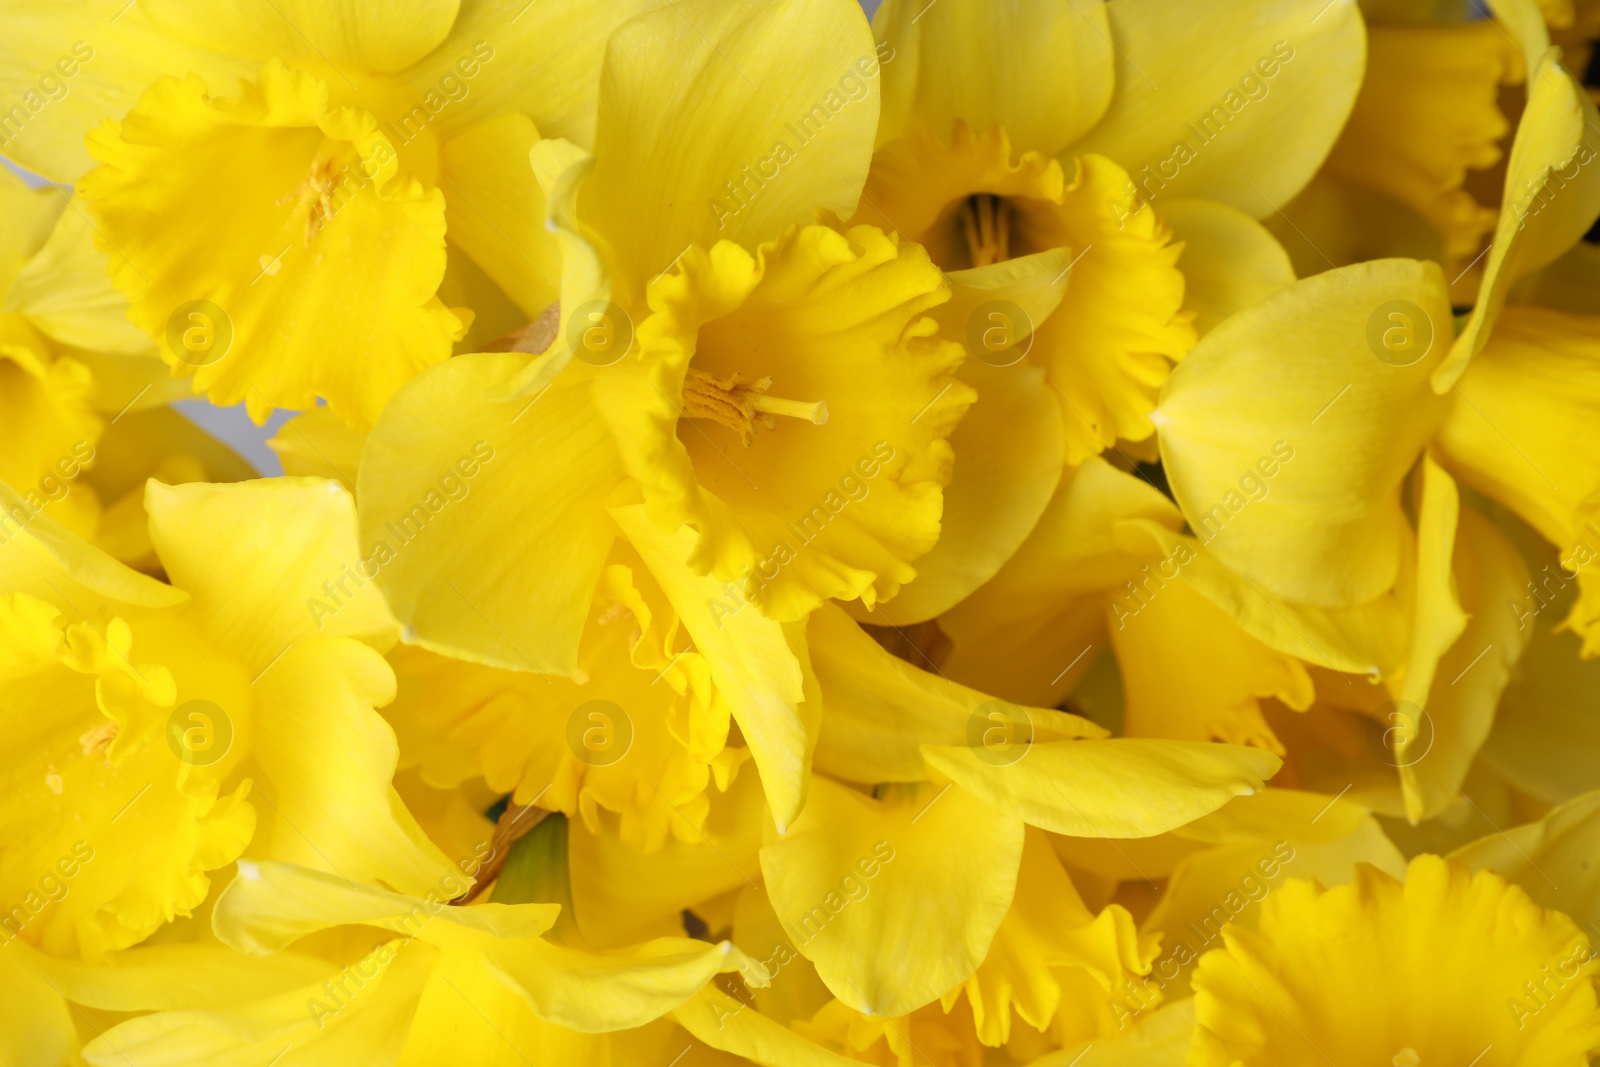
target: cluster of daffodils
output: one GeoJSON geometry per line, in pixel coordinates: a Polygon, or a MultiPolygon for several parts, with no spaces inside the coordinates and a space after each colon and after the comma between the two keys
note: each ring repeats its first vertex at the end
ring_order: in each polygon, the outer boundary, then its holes
{"type": "Polygon", "coordinates": [[[4,0],[0,8],[0,521],[0,1067],[543,1067],[847,1067],[1580,1067],[1600,1055],[1600,72],[1597,0],[885,0],[870,16],[847,0],[4,0]],[[187,396],[272,421],[283,474],[266,478],[170,405],[187,396]]]}

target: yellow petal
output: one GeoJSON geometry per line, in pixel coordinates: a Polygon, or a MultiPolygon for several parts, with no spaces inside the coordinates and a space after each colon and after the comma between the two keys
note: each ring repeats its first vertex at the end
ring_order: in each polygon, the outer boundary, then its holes
{"type": "Polygon", "coordinates": [[[67,201],[64,194],[53,188],[32,188],[8,167],[0,171],[0,210],[4,210],[8,224],[0,238],[0,294],[4,294],[6,310],[16,308],[17,298],[13,293],[19,271],[46,245],[67,201]]]}
{"type": "Polygon", "coordinates": [[[1079,1046],[1068,1046],[1046,1058],[1035,1061],[1035,1067],[1066,1067],[1075,1061],[1083,1067],[1180,1067],[1184,1065],[1194,1026],[1194,1001],[1185,999],[1140,1016],[1127,1030],[1112,1037],[1079,1046]]]}
{"type": "Polygon", "coordinates": [[[577,644],[615,528],[602,505],[623,474],[592,400],[589,381],[567,374],[544,393],[521,400],[496,399],[529,357],[513,354],[460,356],[426,373],[397,395],[369,437],[359,477],[362,557],[375,563],[376,580],[409,641],[438,652],[510,669],[570,675],[576,670],[577,644]],[[507,543],[525,546],[526,553],[506,552],[507,543]]]}
{"type": "Polygon", "coordinates": [[[824,605],[808,621],[808,643],[826,711],[816,759],[820,770],[862,783],[923,781],[929,777],[920,746],[980,743],[997,725],[1006,735],[995,737],[998,747],[1060,737],[1103,736],[1103,731],[1083,719],[1050,709],[1021,707],[924,671],[888,653],[836,606],[824,605]]]}
{"type": "MultiPolygon", "coordinates": [[[[30,502],[30,511],[48,510],[77,533],[91,536],[98,505],[80,477],[85,465],[92,462],[105,423],[92,409],[93,382],[88,368],[70,357],[51,359],[39,349],[0,342],[0,479],[24,494],[30,502]]],[[[12,524],[26,521],[15,517],[12,524]]]]}
{"type": "Polygon", "coordinates": [[[710,1047],[751,1062],[776,1067],[845,1067],[853,1061],[825,1049],[709,984],[690,1001],[674,1011],[673,1018],[697,1039],[710,1047]]]}
{"type": "Polygon", "coordinates": [[[442,953],[434,967],[407,1028],[404,1048],[396,1062],[396,1067],[419,1067],[448,1062],[471,1063],[488,1067],[515,1067],[520,1064],[547,1062],[608,1062],[608,1040],[603,1036],[580,1034],[538,1018],[522,995],[480,961],[465,953],[442,953]]]}
{"type": "Polygon", "coordinates": [[[980,132],[1003,127],[1020,150],[1056,154],[1091,128],[1105,111],[1112,97],[1112,45],[1105,5],[1099,0],[1079,6],[1041,2],[1004,6],[959,2],[934,9],[901,0],[887,0],[872,18],[875,36],[885,46],[884,119],[879,140],[889,140],[913,115],[941,133],[961,119],[980,132]]]}
{"type": "Polygon", "coordinates": [[[353,109],[329,110],[327,84],[272,61],[234,102],[211,98],[199,77],[163,79],[150,88],[121,124],[108,123],[91,135],[93,151],[103,165],[83,178],[79,191],[98,224],[96,244],[111,255],[113,279],[130,300],[130,318],[162,343],[163,355],[178,374],[193,375],[195,388],[223,406],[245,401],[253,418],[263,422],[272,407],[311,408],[319,395],[354,424],[370,425],[395,388],[423,368],[445,358],[465,325],[434,296],[444,271],[444,197],[399,169],[396,150],[369,113],[353,109]],[[151,229],[150,218],[186,219],[184,226],[151,229]],[[369,309],[365,316],[348,315],[351,305],[369,309]]]}
{"type": "Polygon", "coordinates": [[[1274,651],[1241,629],[1227,614],[1180,577],[1138,598],[1121,597],[1111,602],[1110,636],[1121,669],[1125,696],[1123,736],[1254,744],[1281,755],[1284,747],[1261,716],[1260,698],[1275,698],[1300,712],[1309,707],[1314,696],[1311,678],[1298,660],[1274,651]]]}
{"type": "Polygon", "coordinates": [[[592,141],[601,65],[610,35],[621,23],[654,5],[654,0],[596,0],[580,9],[553,5],[529,8],[526,0],[470,0],[462,5],[447,38],[428,56],[397,76],[408,98],[432,112],[432,123],[442,139],[503,114],[521,113],[532,119],[547,136],[566,138],[586,146],[592,141]]]}
{"type": "MultiPolygon", "coordinates": [[[[1416,664],[1416,652],[1401,687],[1402,697],[1425,710],[1428,737],[1412,737],[1411,723],[1401,723],[1395,746],[1409,817],[1414,823],[1438,813],[1459,800],[1461,786],[1478,751],[1488,737],[1506,684],[1531,636],[1514,610],[1506,610],[1522,593],[1529,574],[1516,549],[1494,525],[1470,508],[1464,508],[1455,538],[1454,581],[1461,601],[1458,609],[1453,595],[1445,602],[1444,614],[1458,619],[1438,637],[1459,633],[1448,646],[1427,648],[1438,624],[1427,622],[1426,591],[1419,589],[1418,621],[1413,640],[1422,657],[1437,657],[1436,664],[1416,664]],[[1425,689],[1418,675],[1428,676],[1432,685],[1425,689]]],[[[1433,592],[1432,599],[1439,600],[1448,590],[1433,592]]]]}
{"type": "Polygon", "coordinates": [[[1183,252],[1157,210],[1128,202],[1126,171],[1107,158],[1085,154],[1055,216],[1040,215],[1028,243],[1043,247],[1067,246],[1078,250],[1067,292],[1056,312],[1037,329],[1029,359],[1046,367],[1050,383],[1060,399],[1067,432],[1067,462],[1075,464],[1112,446],[1118,438],[1140,442],[1155,432],[1149,416],[1174,362],[1183,358],[1195,343],[1195,330],[1184,308],[1184,276],[1176,266],[1183,252]]]}
{"type": "MultiPolygon", "coordinates": [[[[682,911],[734,890],[753,886],[760,873],[758,854],[769,817],[761,801],[759,780],[753,775],[739,775],[725,795],[714,796],[701,836],[691,843],[671,839],[658,851],[647,856],[620,841],[612,831],[589,832],[581,823],[570,826],[568,856],[577,922],[587,942],[601,949],[618,947],[664,932],[682,930],[682,911]]],[[[768,946],[744,945],[753,953],[768,946]]]]}
{"type": "Polygon", "coordinates": [[[257,65],[244,59],[186,47],[154,27],[142,9],[131,9],[114,20],[85,0],[63,3],[52,0],[33,0],[11,10],[5,49],[0,58],[0,99],[22,104],[27,120],[20,132],[8,127],[4,154],[26,168],[58,183],[69,184],[93,165],[83,143],[84,134],[106,117],[125,113],[154,79],[178,71],[194,71],[219,85],[250,74],[257,65]],[[91,23],[98,28],[91,36],[82,31],[91,23]]]}
{"type": "Polygon", "coordinates": [[[446,220],[451,241],[463,248],[531,319],[560,297],[561,262],[559,245],[545,226],[545,196],[532,168],[528,153],[540,135],[533,122],[524,115],[504,115],[473,127],[441,144],[439,185],[446,190],[446,220]]]}
{"type": "Polygon", "coordinates": [[[113,420],[98,445],[95,465],[88,473],[85,480],[106,503],[93,538],[97,546],[134,567],[152,571],[158,566],[149,536],[148,517],[145,508],[146,483],[151,477],[169,484],[199,481],[234,482],[256,478],[256,471],[228,447],[172,408],[164,406],[130,410],[113,420]]]}
{"type": "Polygon", "coordinates": [[[649,567],[677,611],[699,652],[705,656],[720,698],[726,702],[749,747],[764,784],[774,820],[780,828],[789,826],[804,804],[811,759],[821,718],[820,700],[815,692],[808,692],[802,664],[806,656],[804,624],[775,622],[751,609],[730,611],[723,599],[727,594],[723,584],[708,576],[696,576],[684,562],[695,539],[690,531],[680,528],[675,537],[664,534],[640,505],[612,510],[621,529],[649,567]]]}
{"type": "Polygon", "coordinates": [[[279,457],[287,475],[337,480],[349,491],[354,492],[367,435],[351,426],[326,407],[296,414],[285,422],[267,443],[279,457]]]}
{"type": "Polygon", "coordinates": [[[79,1044],[67,1002],[39,976],[31,972],[19,958],[23,954],[8,945],[7,951],[0,953],[0,1025],[0,1053],[6,1057],[6,1062],[21,1067],[54,1067],[71,1059],[79,1044]]]}
{"type": "Polygon", "coordinates": [[[722,238],[753,247],[825,208],[844,218],[852,214],[866,177],[879,107],[875,48],[860,10],[848,0],[785,1],[755,10],[705,0],[687,0],[637,16],[613,35],[602,75],[594,148],[596,164],[579,197],[582,216],[614,253],[619,292],[637,302],[650,278],[668,269],[689,243],[707,247],[722,238]]]}
{"type": "MultiPolygon", "coordinates": [[[[1175,533],[1163,524],[1147,520],[1131,520],[1116,527],[1132,554],[1145,541],[1161,546],[1159,553],[1152,553],[1158,574],[1141,578],[1138,589],[1152,589],[1163,570],[1181,569],[1187,582],[1223,610],[1245,631],[1271,649],[1305,661],[1351,674],[1387,677],[1400,667],[1408,647],[1411,618],[1395,591],[1351,608],[1325,609],[1269,597],[1257,584],[1227,568],[1200,541],[1175,533]]],[[[1402,558],[1400,588],[1409,588],[1414,567],[1414,546],[1407,540],[1402,558]]]]}
{"type": "Polygon", "coordinates": [[[1579,241],[1560,257],[1525,278],[1514,295],[1514,302],[1578,313],[1589,313],[1594,305],[1595,295],[1600,289],[1600,245],[1586,241],[1579,241]]]}
{"type": "Polygon", "coordinates": [[[1600,318],[1532,307],[1510,307],[1500,315],[1492,337],[1473,360],[1454,389],[1455,401],[1439,436],[1443,459],[1460,478],[1512,509],[1566,555],[1584,533],[1577,516],[1586,499],[1600,486],[1600,449],[1582,428],[1591,425],[1600,400],[1600,318]]]}
{"type": "Polygon", "coordinates": [[[1586,924],[1600,919],[1600,880],[1591,861],[1600,827],[1600,793],[1586,792],[1558,806],[1538,821],[1481,838],[1454,851],[1449,857],[1476,870],[1491,870],[1526,891],[1538,904],[1563,912],[1586,924]]]}
{"type": "MultiPolygon", "coordinates": [[[[963,987],[972,1008],[977,1031],[984,1045],[999,1046],[1011,1038],[1013,1013],[1035,1029],[1047,1031],[1062,1003],[1065,981],[1060,971],[1077,970],[1101,989],[1118,989],[1127,976],[1147,971],[1154,946],[1142,950],[1132,917],[1121,907],[1114,904],[1096,915],[1083,903],[1043,832],[1032,828],[1027,831],[1013,904],[1001,924],[986,959],[963,987]]],[[[1115,1026],[1109,1002],[1101,1012],[1106,1031],[1115,1026]]]]}
{"type": "MultiPolygon", "coordinates": [[[[1293,821],[1286,819],[1252,837],[1245,837],[1198,851],[1181,860],[1168,880],[1160,900],[1141,925],[1141,933],[1161,935],[1161,953],[1151,970],[1152,978],[1134,981],[1140,988],[1134,1000],[1140,1018],[1148,1013],[1152,991],[1170,1000],[1188,993],[1196,961],[1208,950],[1221,947],[1222,930],[1231,923],[1254,929],[1260,920],[1262,899],[1285,887],[1288,879],[1315,879],[1327,886],[1347,885],[1356,879],[1357,865],[1369,865],[1395,876],[1404,875],[1406,860],[1369,813],[1346,801],[1349,812],[1332,827],[1337,815],[1328,810],[1332,798],[1301,794],[1315,804],[1303,806],[1293,821]]],[[[1262,797],[1284,791],[1270,789],[1262,797]]]]}
{"type": "Polygon", "coordinates": [[[1171,227],[1175,240],[1184,246],[1179,262],[1185,285],[1184,309],[1195,311],[1194,328],[1202,336],[1231,315],[1252,306],[1295,282],[1295,273],[1286,252],[1269,231],[1246,214],[1219,202],[1193,199],[1163,200],[1160,206],[1161,217],[1171,227]]]}
{"type": "Polygon", "coordinates": [[[1016,762],[1000,765],[969,747],[923,746],[928,763],[963,788],[1010,815],[1051,832],[1080,837],[1135,838],[1164,833],[1216,810],[1235,796],[1250,795],[1277,771],[1282,762],[1269,752],[1242,746],[1163,740],[1111,738],[1033,743],[1016,762]]]}
{"type": "Polygon", "coordinates": [[[380,879],[397,888],[422,893],[455,870],[446,857],[429,841],[391,786],[399,756],[393,732],[374,709],[394,698],[394,674],[378,653],[356,641],[338,638],[302,639],[259,678],[254,709],[259,722],[252,749],[266,780],[257,787],[270,802],[251,854],[332,870],[347,878],[380,879]]]}
{"type": "Polygon", "coordinates": [[[940,618],[940,625],[955,641],[951,656],[941,669],[973,687],[1017,702],[1046,706],[1059,705],[1089,666],[1091,648],[1101,646],[1105,604],[1110,592],[1141,576],[1141,566],[1159,561],[1163,550],[1150,545],[1130,552],[1111,531],[1118,520],[1147,518],[1177,530],[1183,520],[1171,502],[1149,483],[1118,470],[1096,456],[1064,475],[1058,490],[1026,541],[985,585],[940,618]]]}
{"type": "Polygon", "coordinates": [[[1434,387],[1443,393],[1459,380],[1469,363],[1488,341],[1503,306],[1508,288],[1519,278],[1555,260],[1583,235],[1600,212],[1600,168],[1589,166],[1600,153],[1600,117],[1593,102],[1559,62],[1559,51],[1539,56],[1528,78],[1528,99],[1508,158],[1503,201],[1493,240],[1484,264],[1482,284],[1470,318],[1450,349],[1449,357],[1434,373],[1434,387]]]}
{"type": "Polygon", "coordinates": [[[229,1007],[159,1012],[130,1019],[96,1037],[83,1051],[87,1062],[99,1067],[247,1067],[279,1057],[285,1067],[333,1062],[394,1061],[404,1045],[407,1021],[413,1016],[436,955],[425,947],[402,951],[380,949],[353,959],[344,968],[324,967],[325,977],[302,987],[229,1007]]]}
{"type": "Polygon", "coordinates": [[[1284,245],[1298,274],[1309,277],[1335,267],[1371,260],[1398,258],[1443,261],[1442,237],[1422,216],[1393,197],[1325,170],[1320,171],[1299,195],[1263,221],[1271,233],[1284,245]]]}
{"type": "Polygon", "coordinates": [[[19,947],[55,989],[75,1004],[109,1011],[184,1010],[242,1003],[321,980],[327,971],[326,962],[302,953],[286,952],[263,958],[247,957],[211,940],[194,942],[148,943],[107,956],[99,965],[74,960],[53,958],[19,947]]]}
{"type": "Polygon", "coordinates": [[[977,267],[962,216],[966,200],[975,193],[1001,197],[1003,205],[1015,211],[1010,240],[1016,254],[1035,254],[1048,250],[1048,245],[1023,246],[1028,235],[1022,224],[1035,213],[1045,213],[1059,204],[1065,184],[1061,163],[1037,149],[1014,154],[1008,132],[1003,127],[977,128],[962,120],[938,129],[919,118],[909,123],[901,135],[878,148],[863,192],[856,221],[890,229],[924,246],[933,260],[949,271],[977,267]]]}
{"type": "Polygon", "coordinates": [[[193,595],[193,607],[210,638],[234,651],[253,672],[265,671],[285,650],[310,638],[348,636],[381,642],[391,639],[393,623],[374,584],[364,572],[356,546],[354,503],[339,483],[307,478],[281,478],[233,484],[192,483],[174,487],[151,481],[146,496],[151,538],[173,584],[193,595]],[[216,551],[219,544],[231,546],[226,554],[216,551]]]}
{"type": "Polygon", "coordinates": [[[1325,8],[1325,0],[1280,0],[1248,10],[1224,3],[1186,4],[1168,0],[1139,0],[1109,6],[1112,39],[1117,43],[1116,92],[1102,121],[1074,150],[1108,155],[1132,173],[1140,197],[1195,196],[1217,200],[1261,218],[1295,195],[1322,164],[1351,108],[1362,80],[1366,39],[1360,14],[1352,3],[1325,8]]]}
{"type": "Polygon", "coordinates": [[[1385,193],[1421,214],[1442,235],[1445,270],[1453,278],[1478,250],[1482,236],[1494,227],[1494,212],[1478,203],[1463,187],[1468,169],[1487,170],[1501,158],[1499,142],[1510,126],[1497,104],[1501,85],[1521,78],[1523,63],[1503,29],[1491,19],[1475,23],[1392,26],[1375,25],[1369,29],[1367,72],[1350,120],[1328,160],[1327,170],[1352,182],[1385,193]]]}
{"type": "Polygon", "coordinates": [[[958,788],[928,784],[893,787],[881,801],[820,778],[814,781],[809,805],[785,836],[770,834],[760,854],[768,895],[796,948],[816,965],[819,975],[836,997],[857,1010],[881,1016],[900,1016],[930,1001],[970,976],[984,957],[1010,904],[1023,844],[1023,824],[958,788]],[[958,864],[948,862],[952,847],[965,858],[958,864]]]}
{"type": "MultiPolygon", "coordinates": [[[[1549,805],[1565,802],[1600,785],[1596,772],[1600,727],[1600,663],[1580,659],[1581,642],[1572,635],[1561,633],[1548,623],[1534,626],[1530,620],[1540,603],[1520,590],[1516,600],[1516,620],[1532,633],[1524,659],[1504,693],[1494,721],[1494,727],[1481,752],[1482,761],[1522,791],[1549,805]]],[[[1541,596],[1552,576],[1548,569],[1540,573],[1541,596]]]]}
{"type": "Polygon", "coordinates": [[[188,593],[122,565],[110,556],[68,533],[37,505],[0,482],[0,509],[14,519],[2,529],[7,536],[0,554],[0,589],[28,592],[66,608],[67,602],[81,597],[96,609],[106,600],[125,606],[164,607],[188,601],[188,593]],[[12,529],[18,516],[31,516],[20,529],[12,529]]]}
{"type": "Polygon", "coordinates": [[[964,361],[956,377],[976,390],[981,401],[970,408],[949,438],[955,457],[950,483],[945,489],[939,542],[916,562],[917,577],[871,615],[856,611],[864,620],[905,626],[942,614],[990,579],[1021,545],[1043,513],[1061,477],[1062,425],[1059,406],[1039,367],[1008,354],[1058,305],[1066,284],[1071,249],[1064,248],[948,275],[954,298],[933,311],[949,336],[964,336],[975,321],[988,339],[990,330],[1003,331],[1002,350],[994,366],[982,358],[964,361]],[[999,300],[1008,301],[1025,316],[1017,321],[1013,309],[988,306],[999,300]]]}
{"type": "MultiPolygon", "coordinates": [[[[243,801],[247,784],[223,796],[219,781],[187,775],[163,741],[179,691],[171,671],[153,656],[167,657],[159,637],[136,639],[128,623],[88,590],[78,590],[73,599],[93,614],[68,626],[54,607],[22,592],[0,596],[0,631],[20,647],[8,651],[4,685],[17,713],[8,717],[5,743],[15,753],[0,784],[0,830],[9,844],[0,864],[0,899],[14,903],[4,917],[7,938],[20,937],[48,953],[98,959],[106,952],[133,944],[203,902],[210,884],[206,872],[230,862],[252,837],[256,813],[243,801]]],[[[52,584],[61,578],[46,572],[39,576],[52,584]]]]}
{"type": "Polygon", "coordinates": [[[1216,557],[1273,596],[1326,608],[1350,607],[1382,595],[1396,580],[1407,529],[1399,498],[1400,483],[1447,410],[1427,386],[1428,375],[1441,358],[1451,321],[1441,273],[1433,264],[1390,260],[1354,266],[1301,281],[1210,332],[1174,372],[1159,409],[1163,461],[1176,498],[1196,533],[1216,557]],[[1261,404],[1243,405],[1244,396],[1271,397],[1261,404]],[[1384,346],[1387,338],[1405,346],[1397,355],[1384,346]]]}
{"type": "Polygon", "coordinates": [[[263,60],[276,56],[322,61],[336,68],[349,67],[354,73],[396,71],[421,58],[446,37],[462,0],[425,0],[396,12],[357,0],[333,4],[304,0],[226,0],[197,15],[179,0],[150,0],[146,12],[152,23],[175,38],[210,52],[242,54],[263,60]]]}

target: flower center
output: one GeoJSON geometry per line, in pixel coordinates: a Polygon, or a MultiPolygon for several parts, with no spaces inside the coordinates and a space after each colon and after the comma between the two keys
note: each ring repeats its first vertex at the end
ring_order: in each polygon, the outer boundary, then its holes
{"type": "Polygon", "coordinates": [[[294,205],[295,209],[306,208],[304,244],[309,247],[313,239],[338,210],[334,195],[341,181],[342,168],[336,164],[332,157],[321,156],[313,163],[307,176],[297,189],[276,201],[279,206],[294,205]]]}
{"type": "Polygon", "coordinates": [[[746,447],[753,441],[757,424],[765,429],[776,429],[775,416],[793,417],[818,425],[826,424],[828,417],[826,401],[806,402],[783,399],[766,395],[773,379],[765,377],[752,384],[745,384],[737,371],[723,379],[691,367],[685,379],[683,394],[683,417],[694,419],[709,419],[738,433],[746,447]]]}
{"type": "Polygon", "coordinates": [[[1012,210],[1001,197],[991,194],[976,194],[967,198],[959,212],[972,267],[981,267],[1010,259],[1012,210]]]}

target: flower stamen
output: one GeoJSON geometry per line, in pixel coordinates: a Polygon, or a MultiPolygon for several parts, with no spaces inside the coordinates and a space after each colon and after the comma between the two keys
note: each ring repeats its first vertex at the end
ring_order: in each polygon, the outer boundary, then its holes
{"type": "Polygon", "coordinates": [[[746,447],[752,442],[757,424],[766,429],[775,429],[777,424],[773,416],[797,418],[819,426],[829,419],[826,401],[808,402],[791,400],[765,395],[773,380],[767,376],[752,384],[745,384],[737,372],[723,378],[690,368],[685,379],[683,394],[683,417],[709,419],[738,433],[746,447]]]}
{"type": "Polygon", "coordinates": [[[82,751],[85,756],[108,749],[120,732],[119,724],[115,721],[108,720],[85,732],[80,736],[79,740],[82,751]]]}
{"type": "Polygon", "coordinates": [[[1010,211],[1000,197],[990,194],[977,194],[967,198],[960,212],[972,267],[981,267],[1010,259],[1010,211]]]}
{"type": "Polygon", "coordinates": [[[339,170],[332,158],[324,157],[314,162],[308,175],[297,189],[276,201],[279,206],[294,205],[297,209],[303,205],[307,208],[304,243],[308,248],[313,239],[338,210],[333,195],[340,183],[339,170]]]}

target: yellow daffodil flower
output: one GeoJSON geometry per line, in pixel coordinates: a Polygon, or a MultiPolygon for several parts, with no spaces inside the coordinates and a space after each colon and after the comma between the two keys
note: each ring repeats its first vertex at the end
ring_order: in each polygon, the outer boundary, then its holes
{"type": "Polygon", "coordinates": [[[586,141],[592,124],[598,59],[607,28],[642,6],[633,0],[564,13],[507,2],[429,2],[399,17],[375,3],[330,11],[315,4],[255,1],[216,9],[158,1],[127,12],[102,12],[94,3],[24,4],[14,15],[0,90],[14,96],[41,66],[69,92],[3,146],[9,156],[56,181],[76,182],[131,319],[157,341],[171,370],[220,405],[243,402],[258,422],[274,407],[311,408],[320,398],[351,423],[369,426],[395,388],[416,372],[447,357],[473,315],[447,308],[438,297],[446,266],[445,232],[497,282],[537,311],[554,298],[558,256],[554,241],[535,224],[497,233],[481,213],[496,201],[537,193],[526,151],[541,132],[586,141]],[[55,51],[81,37],[57,69],[55,51]]]}
{"type": "Polygon", "coordinates": [[[409,515],[430,489],[418,477],[449,466],[481,440],[507,456],[477,485],[473,500],[428,518],[421,551],[402,553],[378,578],[409,640],[438,651],[513,669],[572,676],[594,585],[619,528],[644,558],[711,667],[754,756],[780,826],[798,812],[818,709],[801,704],[802,617],[828,596],[882,599],[915,576],[911,561],[934,544],[950,453],[944,439],[972,396],[950,373],[962,355],[923,314],[948,295],[941,276],[918,249],[870,227],[804,223],[820,208],[848,214],[866,172],[877,102],[873,48],[861,13],[842,0],[797,1],[768,9],[664,10],[641,16],[617,32],[603,73],[593,161],[547,142],[535,158],[551,187],[552,218],[566,240],[561,327],[544,355],[484,354],[450,361],[403,389],[369,438],[358,483],[366,538],[409,515]],[[736,212],[722,183],[774,151],[773,141],[791,146],[781,181],[736,212]],[[802,145],[787,126],[815,102],[826,116],[802,145]],[[808,25],[798,44],[786,27],[808,25]]]}
{"type": "Polygon", "coordinates": [[[602,576],[581,648],[579,677],[555,678],[476,665],[409,648],[394,652],[402,695],[386,715],[412,718],[416,729],[402,729],[402,765],[420,761],[425,781],[439,788],[453,788],[470,775],[482,775],[490,790],[511,795],[512,802],[581,817],[592,831],[601,832],[601,810],[619,814],[618,836],[631,846],[653,853],[671,836],[691,843],[701,841],[710,805],[709,786],[725,792],[750,750],[728,745],[731,716],[703,655],[678,646],[687,643],[668,602],[638,557],[619,541],[602,576]]]}
{"type": "MultiPolygon", "coordinates": [[[[327,583],[348,584],[346,565],[355,559],[352,501],[335,484],[312,480],[280,480],[228,486],[167,486],[152,482],[147,499],[151,540],[171,586],[135,573],[72,537],[42,515],[20,530],[8,528],[1,552],[6,688],[13,699],[13,760],[5,776],[5,848],[0,875],[10,934],[52,955],[91,958],[134,944],[203,901],[212,871],[243,853],[313,864],[408,887],[429,885],[443,859],[422,837],[389,786],[396,760],[393,734],[373,708],[393,698],[394,676],[376,649],[392,641],[392,624],[369,585],[330,619],[315,620],[306,604],[327,583]],[[70,894],[54,906],[39,889],[40,879],[60,880],[59,863],[76,867],[70,894]]],[[[5,489],[8,512],[18,498],[5,489]]]]}
{"type": "Polygon", "coordinates": [[[1585,1064],[1600,1045],[1600,1017],[1593,984],[1599,965],[1587,935],[1566,915],[1539,907],[1519,888],[1487,870],[1476,874],[1433,855],[1413,859],[1403,882],[1374,868],[1362,868],[1355,884],[1326,890],[1313,882],[1291,881],[1263,902],[1259,932],[1231,928],[1223,934],[1228,945],[1201,958],[1195,980],[1197,1029],[1188,1062],[1196,1067],[1250,1064],[1296,1065],[1346,1061],[1422,1064],[1455,1061],[1523,1067],[1585,1064]]]}
{"type": "Polygon", "coordinates": [[[994,574],[1039,520],[1063,472],[1053,453],[1072,466],[1107,449],[1151,459],[1149,415],[1169,371],[1210,324],[1217,298],[1239,300],[1267,266],[1285,282],[1293,278],[1270,236],[1255,222],[1303,185],[1331,147],[1354,95],[1363,51],[1361,23],[1352,5],[1340,5],[1317,20],[1313,4],[1276,3],[1244,23],[1222,5],[1185,6],[1181,15],[1210,58],[1202,68],[1171,48],[1160,28],[1178,16],[1159,1],[1131,5],[1027,3],[995,6],[960,0],[931,7],[889,0],[874,17],[885,73],[885,110],[872,171],[856,218],[919,240],[950,277],[958,297],[935,314],[975,352],[959,373],[983,398],[951,439],[957,455],[940,543],[921,564],[919,580],[870,621],[906,625],[937,616],[994,574]],[[1237,179],[1238,167],[1249,171],[1254,189],[1237,179]]]}

